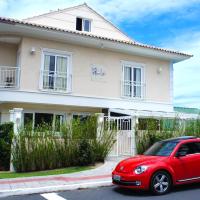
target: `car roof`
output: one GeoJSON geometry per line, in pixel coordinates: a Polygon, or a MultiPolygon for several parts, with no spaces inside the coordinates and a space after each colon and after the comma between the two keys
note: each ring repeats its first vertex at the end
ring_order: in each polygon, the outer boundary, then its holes
{"type": "Polygon", "coordinates": [[[196,139],[200,139],[198,137],[194,136],[181,136],[181,137],[166,139],[167,140],[163,140],[163,142],[169,142],[167,141],[175,142],[180,143],[178,142],[189,140],[196,139]]]}

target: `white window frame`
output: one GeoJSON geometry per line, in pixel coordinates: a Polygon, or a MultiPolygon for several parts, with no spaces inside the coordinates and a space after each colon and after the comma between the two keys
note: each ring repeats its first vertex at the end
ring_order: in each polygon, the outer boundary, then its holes
{"type": "MultiPolygon", "coordinates": [[[[53,93],[71,93],[72,91],[72,57],[73,53],[71,52],[64,51],[53,49],[41,48],[42,50],[41,61],[40,74],[39,89],[46,92],[53,93]],[[42,73],[44,70],[44,63],[45,55],[49,55],[57,57],[58,56],[69,58],[67,60],[68,64],[67,62],[67,86],[66,91],[62,90],[46,89],[43,88],[43,73],[42,73]]],[[[55,68],[56,66],[56,59],[55,61],[55,68]]]]}
{"type": "Polygon", "coordinates": [[[77,16],[76,19],[78,18],[82,19],[82,28],[81,32],[86,32],[87,33],[91,32],[92,23],[92,19],[79,16],[77,16]],[[86,20],[90,22],[89,25],[89,31],[85,31],[85,22],[86,20]]]}
{"type": "Polygon", "coordinates": [[[66,115],[66,113],[60,112],[43,111],[39,111],[25,110],[23,113],[23,123],[22,123],[24,127],[24,114],[29,113],[27,114],[32,114],[33,118],[32,126],[32,130],[34,130],[35,124],[35,114],[37,113],[52,114],[53,116],[53,122],[52,127],[54,131],[55,127],[55,123],[56,115],[61,115],[63,116],[63,120],[65,121],[67,120],[66,115]]]}
{"type": "Polygon", "coordinates": [[[121,67],[122,71],[121,76],[121,97],[123,98],[132,99],[136,99],[141,100],[145,98],[146,89],[145,82],[145,64],[141,63],[134,62],[130,61],[126,61],[122,60],[121,63],[121,67]],[[124,68],[126,67],[130,67],[132,68],[131,72],[132,70],[132,80],[133,78],[133,74],[134,68],[138,68],[141,69],[141,97],[135,97],[133,93],[133,91],[131,95],[132,96],[128,96],[124,95],[124,68]]]}
{"type": "Polygon", "coordinates": [[[91,32],[91,20],[86,18],[82,18],[82,31],[86,32],[91,32]],[[89,21],[89,30],[87,31],[85,29],[85,21],[89,21]]]}

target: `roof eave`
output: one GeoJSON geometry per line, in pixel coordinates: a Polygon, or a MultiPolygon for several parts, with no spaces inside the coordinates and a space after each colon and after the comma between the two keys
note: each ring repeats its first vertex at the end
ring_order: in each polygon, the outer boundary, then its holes
{"type": "Polygon", "coordinates": [[[47,38],[53,40],[65,42],[87,46],[96,48],[100,48],[109,49],[113,51],[117,51],[119,52],[131,54],[156,58],[163,60],[168,60],[173,63],[176,63],[190,58],[192,55],[185,54],[180,52],[175,52],[173,51],[137,43],[133,43],[125,41],[116,40],[103,37],[98,37],[98,36],[81,33],[65,30],[58,29],[51,27],[49,27],[27,23],[21,21],[8,19],[4,18],[0,18],[0,23],[2,23],[0,28],[0,32],[8,33],[9,34],[16,33],[20,35],[25,36],[43,38],[47,38]]]}

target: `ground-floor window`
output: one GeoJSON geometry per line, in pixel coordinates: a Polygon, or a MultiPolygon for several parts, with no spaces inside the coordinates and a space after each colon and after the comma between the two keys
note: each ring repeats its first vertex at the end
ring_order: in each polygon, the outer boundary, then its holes
{"type": "Polygon", "coordinates": [[[26,112],[28,113],[24,113],[24,126],[27,127],[27,126],[32,127],[32,129],[38,128],[39,127],[43,125],[52,126],[55,131],[60,131],[61,126],[64,121],[64,115],[62,114],[48,113],[30,112],[26,112]]]}
{"type": "Polygon", "coordinates": [[[138,130],[160,130],[160,120],[152,118],[139,118],[138,121],[138,130]]]}
{"type": "Polygon", "coordinates": [[[82,122],[86,121],[88,119],[89,115],[90,114],[82,114],[76,113],[78,114],[73,114],[73,119],[78,119],[82,122]]]}

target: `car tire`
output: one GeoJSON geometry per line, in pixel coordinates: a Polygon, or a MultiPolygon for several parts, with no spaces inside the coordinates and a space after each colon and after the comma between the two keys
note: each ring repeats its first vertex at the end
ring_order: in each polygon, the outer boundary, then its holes
{"type": "Polygon", "coordinates": [[[153,194],[158,195],[163,195],[167,193],[171,190],[172,182],[171,176],[165,171],[158,171],[154,174],[153,175],[151,179],[150,188],[150,189],[153,194]]]}

